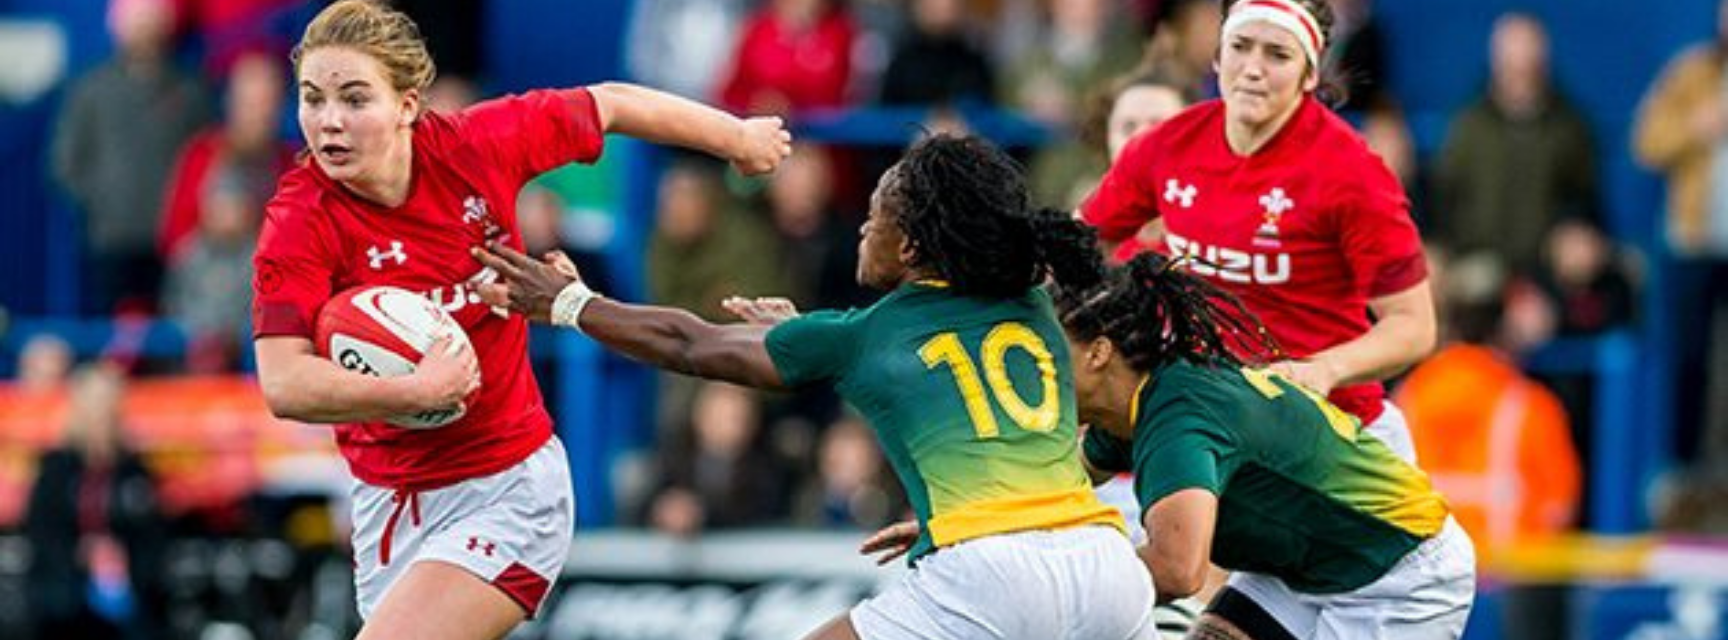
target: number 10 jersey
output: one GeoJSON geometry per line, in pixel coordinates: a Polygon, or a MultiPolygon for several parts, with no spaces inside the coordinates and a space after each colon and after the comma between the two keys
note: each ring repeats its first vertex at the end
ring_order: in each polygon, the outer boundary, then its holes
{"type": "Polygon", "coordinates": [[[1067,344],[1045,290],[1035,287],[1016,299],[954,295],[942,282],[920,282],[901,286],[870,307],[861,310],[815,312],[784,322],[767,335],[767,348],[783,381],[791,387],[827,381],[868,420],[909,497],[924,532],[908,555],[912,561],[939,547],[997,533],[1103,524],[1123,528],[1120,512],[1095,498],[1079,456],[1076,413],[1067,344]]]}

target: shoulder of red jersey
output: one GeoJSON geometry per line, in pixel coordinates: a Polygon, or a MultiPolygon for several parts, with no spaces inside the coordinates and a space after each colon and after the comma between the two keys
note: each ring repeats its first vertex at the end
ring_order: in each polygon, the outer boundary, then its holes
{"type": "Polygon", "coordinates": [[[1370,162],[1375,165],[1383,164],[1376,154],[1369,148],[1363,135],[1350,123],[1333,110],[1316,100],[1313,106],[1319,122],[1314,142],[1310,148],[1324,150],[1339,160],[1355,162],[1370,162]]]}
{"type": "Polygon", "coordinates": [[[425,145],[432,146],[442,146],[452,140],[460,139],[463,120],[460,114],[451,114],[426,109],[415,123],[413,139],[417,147],[425,145]]]}
{"type": "Polygon", "coordinates": [[[1119,161],[1137,170],[1142,170],[1156,163],[1162,164],[1174,156],[1189,162],[1198,157],[1187,151],[1206,144],[1208,135],[1221,135],[1222,101],[1210,100],[1185,108],[1150,131],[1137,136],[1130,140],[1119,161]]]}
{"type": "Polygon", "coordinates": [[[260,253],[286,250],[286,246],[298,246],[301,250],[312,246],[325,247],[334,233],[333,199],[340,197],[334,182],[321,175],[310,158],[302,158],[295,167],[279,178],[276,191],[265,207],[265,217],[258,243],[260,253]]]}
{"type": "Polygon", "coordinates": [[[1174,145],[1185,148],[1213,136],[1223,135],[1220,123],[1223,116],[1223,101],[1216,99],[1199,102],[1186,108],[1159,125],[1150,135],[1168,145],[1174,145]]]}
{"type": "Polygon", "coordinates": [[[317,170],[309,158],[299,160],[295,166],[286,172],[278,179],[276,191],[266,204],[265,211],[267,219],[279,224],[321,207],[324,199],[328,194],[327,181],[317,174],[317,170]]]}

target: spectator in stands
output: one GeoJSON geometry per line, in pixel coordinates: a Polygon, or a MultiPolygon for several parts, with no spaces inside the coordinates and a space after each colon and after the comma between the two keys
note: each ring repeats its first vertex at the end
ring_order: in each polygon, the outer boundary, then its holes
{"type": "MultiPolygon", "coordinates": [[[[727,296],[784,291],[784,276],[770,257],[778,254],[781,249],[769,225],[739,208],[724,190],[717,168],[693,158],[677,161],[661,175],[656,226],[650,238],[646,260],[649,299],[656,303],[688,309],[705,318],[717,320],[727,317],[720,304],[727,296]]],[[[658,430],[663,440],[690,421],[690,413],[697,386],[695,379],[673,373],[661,374],[658,430]]]]}
{"type": "Polygon", "coordinates": [[[736,112],[790,114],[810,109],[842,107],[850,103],[848,89],[852,79],[852,57],[857,27],[845,3],[838,0],[769,0],[744,23],[738,45],[731,58],[731,67],[721,87],[720,103],[736,112]]]}
{"type": "Polygon", "coordinates": [[[1686,462],[1701,450],[1719,475],[1728,478],[1728,329],[1728,280],[1728,103],[1724,97],[1724,73],[1728,71],[1728,1],[1718,3],[1715,39],[1689,48],[1673,58],[1643,98],[1636,121],[1633,150],[1642,164],[1667,176],[1667,242],[1679,261],[1670,271],[1674,316],[1679,326],[1662,328],[1673,332],[1680,356],[1675,377],[1681,460],[1686,462]],[[1691,446],[1700,439],[1704,446],[1691,446]]]}
{"type": "Polygon", "coordinates": [[[828,427],[822,436],[816,467],[816,476],[799,498],[797,520],[802,524],[831,529],[874,530],[905,516],[906,507],[895,482],[887,471],[886,464],[873,435],[861,416],[849,413],[828,427]]]}
{"type": "Polygon", "coordinates": [[[1214,64],[1217,55],[1222,17],[1218,0],[1169,0],[1163,3],[1153,24],[1153,30],[1141,64],[1143,68],[1166,78],[1181,91],[1185,101],[1192,102],[1217,96],[1214,64]]]}
{"type": "Polygon", "coordinates": [[[691,98],[701,98],[718,94],[719,81],[734,50],[740,25],[753,2],[746,0],[638,0],[632,3],[625,48],[625,63],[631,77],[641,83],[691,98]]]}
{"type": "Polygon", "coordinates": [[[41,334],[32,337],[26,341],[18,356],[16,386],[25,393],[42,393],[58,390],[65,380],[74,362],[74,355],[69,344],[63,339],[51,334],[41,334]]]}
{"type": "MultiPolygon", "coordinates": [[[[1400,388],[1396,400],[1406,412],[1424,469],[1451,505],[1455,517],[1476,542],[1479,560],[1488,562],[1521,546],[1540,545],[1583,524],[1587,467],[1572,433],[1588,434],[1590,426],[1571,419],[1561,397],[1518,369],[1517,358],[1552,334],[1555,318],[1543,297],[1530,284],[1508,280],[1507,269],[1497,257],[1482,252],[1449,262],[1439,250],[1430,251],[1447,345],[1413,371],[1400,388]]],[[[1569,589],[1563,586],[1516,584],[1504,589],[1499,624],[1501,637],[1534,640],[1559,640],[1569,637],[1569,589]]]]}
{"type": "Polygon", "coordinates": [[[107,22],[118,44],[115,56],[77,81],[71,90],[58,120],[52,146],[52,162],[55,179],[84,211],[84,308],[91,313],[112,313],[119,302],[133,308],[154,308],[163,269],[154,242],[163,190],[176,152],[210,117],[208,95],[196,77],[177,68],[169,57],[175,17],[173,0],[111,0],[107,22]]]}
{"type": "Polygon", "coordinates": [[[1532,274],[1537,268],[1545,238],[1557,221],[1565,219],[1594,219],[1597,213],[1596,163],[1588,124],[1552,83],[1549,73],[1549,45],[1543,24],[1530,14],[1508,13],[1496,21],[1491,38],[1491,68],[1486,94],[1454,118],[1436,168],[1434,230],[1438,239],[1459,252],[1492,251],[1523,276],[1532,274]]]}
{"type": "Polygon", "coordinates": [[[786,296],[802,307],[844,308],[866,304],[875,297],[856,283],[853,273],[857,255],[856,236],[857,222],[841,219],[832,202],[831,176],[832,168],[827,149],[800,145],[771,178],[765,191],[767,205],[780,250],[778,272],[784,275],[786,296]]]}
{"type": "Polygon", "coordinates": [[[537,180],[525,186],[518,197],[517,208],[518,225],[522,234],[525,250],[530,255],[541,256],[552,251],[560,251],[572,260],[585,276],[612,285],[611,271],[602,255],[567,242],[564,231],[567,204],[560,194],[537,180]]]}
{"type": "Polygon", "coordinates": [[[220,163],[205,182],[197,235],[188,241],[179,260],[169,266],[162,303],[166,316],[181,324],[188,334],[187,370],[194,373],[218,373],[235,369],[248,332],[251,300],[252,264],[259,219],[265,197],[258,195],[243,168],[220,163]]]}
{"type": "MultiPolygon", "coordinates": [[[[1520,288],[1533,303],[1549,307],[1543,311],[1552,317],[1552,333],[1559,337],[1587,338],[1627,326],[1634,321],[1636,294],[1630,271],[1611,240],[1592,224],[1583,220],[1566,220],[1558,223],[1548,237],[1543,254],[1543,262],[1532,283],[1520,288]]],[[[1586,466],[1594,455],[1596,377],[1590,372],[1545,372],[1537,377],[1558,396],[1571,420],[1573,440],[1586,466]]],[[[1587,508],[1590,504],[1591,487],[1587,477],[1582,505],[1587,508]]],[[[1579,521],[1588,522],[1589,513],[1583,513],[1579,521]]]]}
{"type": "Polygon", "coordinates": [[[1055,130],[1066,142],[1048,146],[1036,152],[1029,167],[1033,202],[1062,209],[1072,205],[1073,184],[1102,171],[1095,151],[1077,140],[1080,110],[1086,92],[1131,69],[1140,56],[1139,37],[1113,10],[1113,4],[1104,0],[1060,0],[1047,3],[1050,21],[1046,37],[1036,41],[1009,66],[1003,101],[1055,130]]]}
{"type": "Polygon", "coordinates": [[[650,299],[657,303],[689,309],[706,318],[717,319],[726,317],[719,303],[729,295],[764,293],[785,290],[775,265],[762,257],[775,255],[778,249],[771,231],[763,222],[738,209],[724,190],[717,167],[694,160],[679,160],[665,171],[660,180],[657,223],[650,240],[646,262],[650,299]]]}
{"type": "Polygon", "coordinates": [[[258,205],[268,198],[278,177],[293,166],[295,147],[280,135],[286,74],[276,52],[255,48],[237,58],[231,68],[226,89],[223,123],[201,130],[180,151],[166,187],[166,196],[157,238],[157,249],[167,265],[183,259],[202,222],[202,205],[210,201],[208,197],[219,166],[236,186],[248,192],[247,197],[258,205]]]}
{"type": "Polygon", "coordinates": [[[1582,220],[1566,220],[1560,222],[1548,236],[1544,250],[1542,267],[1537,276],[1537,282],[1556,307],[1557,335],[1572,337],[1594,335],[1627,325],[1634,319],[1635,303],[1632,279],[1613,241],[1594,225],[1582,220]]]}
{"type": "Polygon", "coordinates": [[[105,364],[81,368],[73,377],[64,446],[45,453],[39,462],[36,482],[30,494],[23,530],[31,548],[29,598],[37,636],[40,640],[128,638],[147,639],[161,637],[165,604],[163,550],[165,527],[153,479],[137,454],[129,448],[122,432],[122,402],[127,384],[119,370],[105,364]]]}
{"type": "Polygon", "coordinates": [[[292,38],[291,30],[300,18],[295,14],[314,4],[304,0],[175,0],[177,22],[183,33],[193,34],[202,49],[203,67],[212,79],[231,76],[231,67],[239,59],[256,52],[260,42],[284,43],[292,38]]]}
{"type": "Polygon", "coordinates": [[[879,102],[886,105],[938,105],[970,102],[987,105],[993,103],[995,95],[994,70],[980,48],[973,43],[965,29],[965,0],[911,0],[910,7],[912,28],[895,48],[881,83],[879,102]]]}
{"type": "Polygon", "coordinates": [[[1554,393],[1520,371],[1515,360],[1547,335],[1544,302],[1527,287],[1508,287],[1507,269],[1495,255],[1479,253],[1452,262],[1437,261],[1442,327],[1449,340],[1436,354],[1414,369],[1396,394],[1396,403],[1404,409],[1424,469],[1448,500],[1458,521],[1477,543],[1482,559],[1513,545],[1573,530],[1580,504],[1581,466],[1570,432],[1567,413],[1554,393]]]}
{"type": "MultiPolygon", "coordinates": [[[[1142,70],[1116,79],[1101,91],[1095,91],[1087,106],[1080,134],[1080,140],[1094,149],[1107,163],[1099,165],[1098,173],[1072,185],[1069,202],[1077,206],[1095,187],[1105,168],[1116,160],[1132,138],[1155,128],[1187,106],[1180,87],[1157,72],[1142,70]]],[[[1163,246],[1164,221],[1158,219],[1146,223],[1135,236],[1119,244],[1113,254],[1114,260],[1123,261],[1137,253],[1163,246]]]]}
{"type": "Polygon", "coordinates": [[[791,484],[785,469],[765,445],[760,422],[760,406],[756,391],[724,382],[701,382],[688,428],[675,443],[662,443],[661,486],[650,506],[649,522],[655,529],[675,535],[690,536],[705,530],[758,526],[783,522],[790,510],[790,497],[786,489],[791,484]]]}

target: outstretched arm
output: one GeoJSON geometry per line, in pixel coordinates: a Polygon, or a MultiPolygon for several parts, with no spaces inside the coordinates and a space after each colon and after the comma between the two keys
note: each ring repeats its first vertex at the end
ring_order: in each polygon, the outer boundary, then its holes
{"type": "Polygon", "coordinates": [[[502,282],[483,286],[479,294],[489,305],[506,306],[535,320],[574,327],[616,352],[663,369],[760,388],[780,389],[785,386],[766,349],[766,336],[772,327],[758,324],[716,325],[683,310],[659,306],[626,304],[605,299],[587,290],[573,266],[555,259],[540,262],[495,242],[484,250],[474,250],[476,258],[502,275],[502,282]]]}
{"type": "Polygon", "coordinates": [[[757,117],[741,119],[716,108],[671,94],[629,83],[609,82],[588,87],[590,94],[594,97],[603,130],[610,133],[620,133],[648,141],[697,149],[728,160],[745,176],[772,172],[791,152],[791,137],[779,117],[757,117]]]}

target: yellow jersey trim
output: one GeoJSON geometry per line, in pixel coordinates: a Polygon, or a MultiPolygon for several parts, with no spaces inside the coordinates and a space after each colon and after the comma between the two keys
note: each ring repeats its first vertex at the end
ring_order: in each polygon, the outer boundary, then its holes
{"type": "Polygon", "coordinates": [[[1025,530],[1057,530],[1090,525],[1110,525],[1126,534],[1127,530],[1121,514],[1117,509],[1098,500],[1090,487],[1084,487],[1034,495],[975,502],[931,518],[928,524],[933,543],[940,548],[979,537],[1025,530]]]}
{"type": "Polygon", "coordinates": [[[1137,385],[1132,397],[1130,406],[1128,426],[1131,433],[1137,429],[1140,413],[1140,401],[1145,388],[1151,380],[1151,373],[1142,374],[1141,381],[1137,385]]]}

